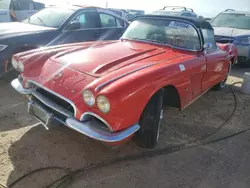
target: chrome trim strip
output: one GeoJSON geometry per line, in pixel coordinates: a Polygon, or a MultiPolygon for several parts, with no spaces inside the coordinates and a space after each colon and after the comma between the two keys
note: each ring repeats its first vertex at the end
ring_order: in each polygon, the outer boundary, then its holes
{"type": "Polygon", "coordinates": [[[64,100],[69,103],[71,104],[74,109],[74,117],[76,117],[76,115],[77,109],[75,105],[72,101],[61,95],[47,88],[36,82],[31,80],[28,80],[26,81],[36,85],[41,88],[47,91],[60,98],[63,100],[64,100]]]}
{"type": "Polygon", "coordinates": [[[153,64],[149,64],[151,65],[147,65],[134,70],[127,73],[125,73],[121,75],[106,82],[96,87],[95,91],[99,91],[99,90],[107,85],[108,85],[113,82],[126,76],[133,73],[146,68],[155,65],[153,64]]]}
{"type": "Polygon", "coordinates": [[[96,87],[95,91],[97,92],[98,91],[104,87],[110,84],[115,81],[120,79],[128,75],[133,73],[144,69],[157,64],[162,62],[171,60],[177,58],[181,57],[184,55],[181,55],[167,59],[162,60],[154,63],[152,64],[146,65],[137,69],[134,70],[127,73],[125,73],[108,81],[103,83],[96,87]]]}
{"type": "Polygon", "coordinates": [[[17,78],[13,80],[12,79],[11,85],[16,91],[22,94],[27,95],[31,94],[36,88],[27,89],[23,87],[18,78],[17,78]]]}
{"type": "Polygon", "coordinates": [[[2,45],[1,43],[0,47],[1,45],[2,49],[0,49],[0,52],[5,50],[8,46],[9,45],[2,45]]]}
{"type": "Polygon", "coordinates": [[[86,116],[91,115],[89,116],[94,116],[95,117],[101,121],[108,127],[110,131],[113,131],[113,128],[102,118],[98,115],[94,113],[90,112],[86,112],[82,114],[80,118],[80,121],[84,121],[88,120],[84,118],[86,118],[86,116]]]}
{"type": "Polygon", "coordinates": [[[202,96],[208,91],[211,89],[209,89],[205,91],[200,95],[194,99],[184,107],[180,110],[183,110],[189,106],[190,105],[197,100],[202,96]]]}
{"type": "Polygon", "coordinates": [[[96,122],[97,123],[91,121],[81,122],[76,120],[72,118],[68,118],[66,121],[66,126],[91,138],[101,141],[111,143],[118,142],[123,140],[134,134],[134,133],[140,129],[140,126],[137,124],[133,125],[130,127],[122,131],[112,133],[106,130],[97,127],[102,127],[96,122]]]}
{"type": "Polygon", "coordinates": [[[53,102],[42,95],[36,91],[33,91],[32,94],[34,96],[41,102],[52,109],[62,114],[67,117],[71,117],[75,114],[73,114],[63,108],[59,105],[53,102]]]}

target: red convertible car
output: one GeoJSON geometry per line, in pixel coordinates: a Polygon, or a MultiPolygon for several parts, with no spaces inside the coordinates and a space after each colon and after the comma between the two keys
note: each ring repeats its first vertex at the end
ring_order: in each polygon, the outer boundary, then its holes
{"type": "Polygon", "coordinates": [[[209,23],[204,20],[189,18],[165,16],[146,15],[136,18],[127,29],[120,40],[114,41],[105,41],[80,43],[48,47],[17,54],[12,59],[13,67],[20,72],[19,77],[11,82],[12,86],[20,93],[28,96],[29,100],[28,107],[28,112],[36,117],[46,126],[52,122],[56,121],[87,136],[97,140],[109,143],[117,143],[128,139],[134,136],[136,142],[141,146],[147,148],[155,147],[159,139],[159,133],[163,112],[163,104],[182,109],[189,105],[205,92],[211,88],[219,89],[224,87],[232,65],[236,61],[237,49],[231,44],[216,44],[214,37],[213,29],[209,23]]]}

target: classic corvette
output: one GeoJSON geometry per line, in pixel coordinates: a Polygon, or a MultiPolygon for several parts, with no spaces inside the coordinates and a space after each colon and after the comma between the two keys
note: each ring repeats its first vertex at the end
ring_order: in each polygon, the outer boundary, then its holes
{"type": "Polygon", "coordinates": [[[165,16],[146,15],[136,18],[127,29],[120,40],[113,41],[91,42],[63,45],[34,50],[17,54],[12,59],[13,67],[20,72],[19,77],[12,81],[12,87],[22,94],[27,95],[29,99],[28,112],[33,115],[48,127],[54,120],[91,138],[108,143],[117,143],[128,139],[133,136],[138,145],[147,148],[155,147],[159,139],[159,132],[163,115],[163,104],[182,109],[189,105],[205,92],[211,88],[219,89],[224,87],[232,65],[236,61],[237,51],[233,44],[216,44],[212,26],[204,20],[189,18],[165,16]]]}

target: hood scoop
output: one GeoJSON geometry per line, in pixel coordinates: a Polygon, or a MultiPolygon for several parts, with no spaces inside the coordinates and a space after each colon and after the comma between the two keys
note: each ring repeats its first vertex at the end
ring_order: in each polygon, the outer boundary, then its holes
{"type": "MultiPolygon", "coordinates": [[[[117,59],[102,65],[93,70],[93,73],[96,74],[100,74],[108,70],[109,69],[116,67],[118,65],[122,65],[122,63],[132,60],[137,57],[141,56],[145,54],[153,51],[157,49],[154,49],[156,48],[144,51],[134,54],[117,59]]],[[[125,64],[128,65],[128,63],[125,64]]]]}

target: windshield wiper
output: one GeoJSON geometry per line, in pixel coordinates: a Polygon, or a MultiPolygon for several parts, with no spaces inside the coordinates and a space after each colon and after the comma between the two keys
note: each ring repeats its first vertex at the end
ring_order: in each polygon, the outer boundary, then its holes
{"type": "Polygon", "coordinates": [[[37,17],[39,20],[43,25],[44,26],[46,26],[43,20],[38,16],[37,17]]]}

